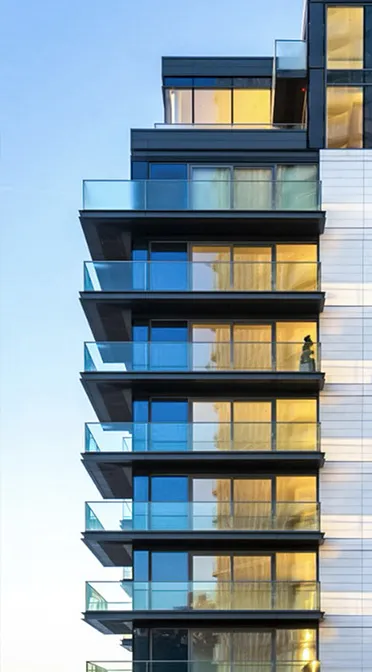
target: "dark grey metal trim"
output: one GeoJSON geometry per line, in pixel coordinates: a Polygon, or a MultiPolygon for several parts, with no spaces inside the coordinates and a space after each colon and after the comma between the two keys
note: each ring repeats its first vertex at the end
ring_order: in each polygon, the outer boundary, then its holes
{"type": "MultiPolygon", "coordinates": [[[[272,150],[276,151],[281,150],[291,152],[307,150],[307,131],[302,129],[260,130],[231,128],[225,129],[212,128],[210,129],[194,128],[180,129],[176,127],[173,129],[131,129],[131,151],[133,156],[141,151],[147,154],[159,150],[163,152],[178,150],[184,150],[188,152],[201,152],[211,150],[219,153],[219,163],[224,161],[223,153],[236,150],[240,152],[250,150],[262,151],[261,157],[265,151],[272,150]]],[[[311,163],[309,155],[306,162],[311,163]]],[[[266,157],[266,160],[270,159],[272,163],[272,157],[266,157]]]]}
{"type": "Polygon", "coordinates": [[[271,77],[273,69],[273,57],[168,57],[162,57],[162,78],[167,77],[204,77],[208,76],[215,77],[271,77]]]}

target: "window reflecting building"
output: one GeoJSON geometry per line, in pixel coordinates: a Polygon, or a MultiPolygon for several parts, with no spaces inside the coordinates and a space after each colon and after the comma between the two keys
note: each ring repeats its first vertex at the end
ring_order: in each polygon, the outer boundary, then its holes
{"type": "Polygon", "coordinates": [[[318,670],[368,672],[370,656],[371,515],[371,318],[372,40],[372,4],[306,0],[302,39],[276,41],[272,58],[164,58],[162,64],[164,120],[151,129],[133,129],[131,136],[131,180],[85,180],[80,218],[92,259],[85,263],[81,302],[94,338],[85,344],[82,382],[98,419],[86,425],[83,463],[102,497],[85,503],[84,542],[102,564],[116,571],[105,580],[87,582],[84,620],[107,636],[120,635],[123,647],[115,662],[87,662],[87,672],[306,672],[318,670]]]}

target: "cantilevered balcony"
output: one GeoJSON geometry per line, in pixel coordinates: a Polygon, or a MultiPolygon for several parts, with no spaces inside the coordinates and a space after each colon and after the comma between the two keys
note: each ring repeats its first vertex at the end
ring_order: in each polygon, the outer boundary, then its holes
{"type": "Polygon", "coordinates": [[[311,342],[311,349],[306,343],[261,341],[253,342],[216,342],[144,342],[93,342],[85,344],[85,368],[82,374],[82,381],[99,419],[103,421],[121,420],[123,416],[115,417],[108,408],[103,409],[101,404],[120,404],[119,400],[115,401],[115,389],[145,390],[149,392],[180,391],[184,394],[191,394],[203,391],[224,393],[228,390],[252,391],[318,392],[324,385],[324,375],[320,371],[320,345],[311,342]]]}
{"type": "Polygon", "coordinates": [[[321,620],[319,583],[315,581],[215,581],[153,582],[125,580],[114,582],[90,582],[86,584],[86,609],[83,619],[104,633],[121,634],[131,629],[133,622],[137,625],[156,623],[159,627],[167,623],[188,625],[209,621],[214,624],[258,622],[273,623],[293,621],[310,623],[321,620]]]}
{"type": "Polygon", "coordinates": [[[230,551],[232,543],[236,550],[257,549],[257,543],[261,548],[287,548],[315,549],[324,540],[320,530],[320,508],[317,502],[236,501],[202,502],[157,502],[107,501],[87,502],[85,506],[85,531],[82,539],[104,566],[128,566],[132,565],[133,549],[145,547],[149,550],[189,550],[197,545],[198,550],[230,551]]]}
{"type": "Polygon", "coordinates": [[[113,372],[126,374],[187,372],[206,373],[213,375],[218,372],[286,372],[312,375],[320,372],[320,345],[310,341],[311,348],[302,342],[236,341],[219,341],[197,341],[189,342],[183,341],[89,342],[85,344],[84,358],[85,372],[113,372]]]}
{"type": "Polygon", "coordinates": [[[154,235],[199,236],[202,225],[204,234],[216,240],[228,230],[230,235],[246,236],[258,235],[262,238],[290,236],[299,240],[317,235],[324,230],[325,213],[321,211],[321,186],[319,181],[277,181],[270,179],[265,181],[219,180],[155,180],[88,180],[83,182],[83,206],[80,217],[91,254],[96,259],[128,259],[128,235],[154,235]]]}
{"type": "Polygon", "coordinates": [[[195,464],[199,473],[226,473],[227,469],[238,469],[241,474],[250,474],[254,468],[267,469],[274,473],[279,469],[289,474],[292,470],[311,472],[321,467],[325,457],[320,451],[320,424],[313,422],[246,422],[141,423],[119,422],[115,423],[91,423],[86,425],[85,440],[85,449],[82,457],[84,465],[103,497],[132,497],[132,476],[138,472],[151,473],[158,468],[163,473],[189,473],[195,464]]]}
{"type": "Polygon", "coordinates": [[[182,502],[178,501],[150,502],[134,502],[129,500],[86,502],[85,509],[85,531],[182,531],[186,530],[205,531],[274,531],[291,530],[320,531],[320,512],[318,503],[293,501],[287,502],[256,501],[182,502]]]}
{"type": "Polygon", "coordinates": [[[191,317],[200,315],[213,317],[233,314],[235,318],[246,315],[247,309],[259,315],[317,315],[324,307],[324,292],[321,292],[320,264],[316,262],[227,262],[137,261],[86,262],[84,268],[84,291],[81,295],[82,304],[95,337],[113,339],[122,325],[122,337],[125,337],[127,324],[124,311],[129,311],[136,316],[191,317]]]}

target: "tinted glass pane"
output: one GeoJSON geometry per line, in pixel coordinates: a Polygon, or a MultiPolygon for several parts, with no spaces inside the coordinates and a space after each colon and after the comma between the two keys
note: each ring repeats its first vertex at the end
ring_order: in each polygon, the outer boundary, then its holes
{"type": "Polygon", "coordinates": [[[164,86],[186,87],[192,87],[193,83],[193,79],[190,77],[164,77],[163,80],[164,86]]]}
{"type": "Polygon", "coordinates": [[[316,553],[276,553],[276,579],[279,581],[315,581],[317,573],[316,564],[316,553]]]}
{"type": "MultiPolygon", "coordinates": [[[[244,662],[252,660],[262,663],[271,661],[272,657],[272,634],[268,632],[236,632],[231,634],[232,640],[232,646],[233,662],[238,663],[237,668],[244,670],[244,662]]],[[[262,672],[267,672],[272,669],[271,663],[267,667],[263,665],[258,665],[258,670],[262,670],[262,672]]]]}
{"type": "Polygon", "coordinates": [[[300,660],[305,662],[316,660],[316,631],[312,629],[297,629],[299,630],[278,629],[276,633],[276,656],[278,661],[283,661],[287,662],[292,661],[296,662],[300,660]]]}
{"type": "Polygon", "coordinates": [[[187,401],[161,401],[153,400],[151,404],[151,419],[153,423],[173,422],[178,423],[185,423],[188,419],[188,405],[187,401]]]}
{"type": "Polygon", "coordinates": [[[286,476],[280,477],[278,476],[276,480],[276,499],[280,502],[316,502],[316,476],[286,476]]]}
{"type": "Polygon", "coordinates": [[[159,291],[179,291],[188,289],[188,277],[187,248],[186,244],[153,244],[151,250],[151,259],[154,263],[150,263],[150,286],[152,290],[159,291]]]}
{"type": "Polygon", "coordinates": [[[151,450],[164,452],[177,451],[175,452],[190,450],[190,445],[188,433],[188,425],[183,421],[175,421],[171,419],[171,416],[168,416],[170,419],[160,423],[158,422],[152,424],[149,428],[149,449],[151,450]]]}
{"type": "MultiPolygon", "coordinates": [[[[138,661],[146,661],[150,658],[149,649],[149,630],[145,628],[133,628],[133,660],[138,661]]],[[[141,663],[137,663],[136,667],[133,666],[133,672],[146,672],[147,667],[145,662],[141,663]]]]}
{"type": "Polygon", "coordinates": [[[148,476],[135,476],[133,479],[133,498],[137,501],[148,501],[149,497],[148,476]]]}
{"type": "Polygon", "coordinates": [[[151,526],[151,529],[170,530],[188,529],[188,513],[189,509],[188,500],[188,481],[187,477],[152,477],[152,484],[151,526]]]}
{"type": "Polygon", "coordinates": [[[328,69],[359,69],[363,68],[363,7],[335,7],[327,7],[327,65],[328,69]]]}
{"type": "Polygon", "coordinates": [[[231,183],[231,172],[229,167],[192,167],[192,182],[190,185],[190,198],[192,209],[227,209],[231,207],[231,194],[232,190],[231,183]]]}
{"type": "Polygon", "coordinates": [[[318,178],[318,170],[317,165],[281,165],[277,167],[276,198],[276,204],[279,209],[312,209],[316,208],[317,202],[317,190],[315,184],[318,178]]]}
{"type": "Polygon", "coordinates": [[[231,117],[231,98],[232,94],[231,90],[218,89],[195,89],[194,94],[194,123],[226,124],[230,124],[232,120],[231,117]]]}
{"type": "Polygon", "coordinates": [[[194,87],[216,87],[214,88],[223,87],[232,87],[232,78],[226,77],[227,78],[221,77],[195,77],[193,81],[194,87]]]}
{"type": "Polygon", "coordinates": [[[327,87],[327,148],[363,148],[363,89],[360,87],[327,87]]]}
{"type": "Polygon", "coordinates": [[[272,82],[270,77],[236,77],[232,79],[234,88],[242,89],[242,88],[265,89],[271,89],[272,82]]]}
{"type": "Polygon", "coordinates": [[[146,261],[148,258],[148,253],[147,249],[133,249],[132,252],[132,260],[135,261],[146,261]]]}
{"type": "Polygon", "coordinates": [[[184,502],[188,501],[188,477],[153,477],[151,483],[152,501],[163,502],[169,501],[172,502],[184,502]]]}
{"type": "Polygon", "coordinates": [[[152,326],[151,331],[151,341],[172,342],[187,342],[187,335],[188,331],[186,326],[152,326]]]}
{"type": "Polygon", "coordinates": [[[271,557],[262,555],[253,556],[235,555],[233,561],[234,581],[270,581],[272,577],[272,561],[271,557]]]}
{"type": "Polygon", "coordinates": [[[256,124],[261,125],[270,124],[271,118],[271,93],[269,89],[235,89],[233,93],[233,119],[234,123],[249,124],[256,124]]]}
{"type": "Polygon", "coordinates": [[[147,342],[149,339],[149,333],[148,326],[146,325],[133,325],[132,332],[133,341],[147,342]]]}
{"type": "Polygon", "coordinates": [[[134,551],[133,556],[134,578],[135,581],[149,581],[149,551],[134,551]]]}
{"type": "Polygon", "coordinates": [[[198,401],[193,403],[192,410],[194,423],[217,423],[221,422],[228,423],[231,419],[231,402],[217,401],[198,401]]]}
{"type": "MultiPolygon", "coordinates": [[[[188,631],[186,630],[168,629],[170,630],[152,630],[152,660],[165,661],[187,661],[188,657],[188,631]]],[[[161,668],[159,664],[158,672],[177,672],[183,668],[176,664],[174,667],[167,664],[166,667],[161,668]]]]}
{"type": "Polygon", "coordinates": [[[150,165],[150,179],[157,179],[170,180],[174,179],[179,180],[187,180],[187,165],[174,163],[170,164],[154,163],[150,165]]]}
{"type": "Polygon", "coordinates": [[[148,162],[146,161],[132,161],[132,179],[135,180],[146,180],[148,177],[148,162]]]}
{"type": "Polygon", "coordinates": [[[193,558],[193,581],[200,581],[215,582],[218,581],[231,581],[231,557],[228,555],[195,555],[193,558]]]}
{"type": "Polygon", "coordinates": [[[148,400],[139,400],[133,402],[133,418],[134,422],[144,423],[148,421],[148,400]]]}
{"type": "Polygon", "coordinates": [[[233,175],[234,180],[233,187],[233,206],[237,209],[245,209],[249,210],[254,209],[260,210],[265,209],[271,209],[272,205],[272,170],[265,168],[235,168],[233,175]]]}
{"type": "Polygon", "coordinates": [[[203,502],[228,501],[231,499],[231,479],[193,478],[193,500],[196,502],[203,502]]]}
{"type": "Polygon", "coordinates": [[[162,179],[158,178],[150,180],[146,183],[145,204],[147,210],[153,210],[157,211],[162,210],[184,210],[188,208],[188,204],[187,181],[180,179],[162,179]]]}
{"type": "Polygon", "coordinates": [[[192,123],[192,91],[185,89],[175,89],[171,88],[165,90],[165,122],[171,124],[187,124],[192,123]]]}
{"type": "Polygon", "coordinates": [[[181,552],[155,552],[151,554],[152,564],[152,581],[179,582],[188,581],[188,554],[181,552]]]}
{"type": "Polygon", "coordinates": [[[187,244],[165,243],[155,243],[151,245],[150,259],[156,261],[170,261],[187,260],[187,244]]]}

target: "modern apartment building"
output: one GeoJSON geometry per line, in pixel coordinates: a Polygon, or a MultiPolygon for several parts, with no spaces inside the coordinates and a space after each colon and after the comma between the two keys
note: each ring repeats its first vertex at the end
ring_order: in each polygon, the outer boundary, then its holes
{"type": "Polygon", "coordinates": [[[306,1],[302,40],[276,41],[273,58],[164,58],[162,64],[164,121],[151,129],[134,129],[131,134],[131,181],[86,181],[80,218],[93,261],[87,261],[81,302],[96,341],[86,344],[82,382],[97,416],[97,423],[87,425],[83,462],[103,499],[87,503],[84,542],[104,566],[117,568],[120,581],[87,582],[84,620],[107,636],[120,634],[125,651],[118,648],[117,662],[87,662],[87,672],[259,672],[372,671],[372,3],[306,1]]]}

